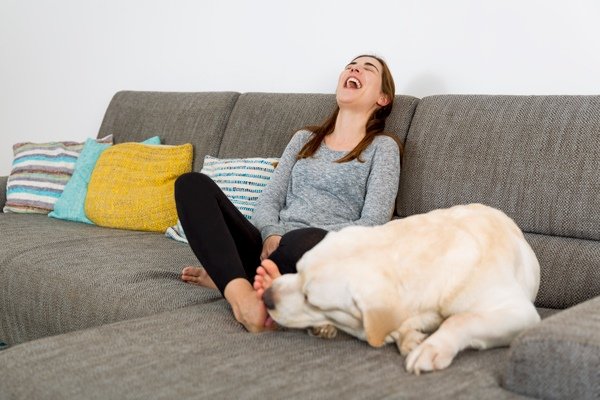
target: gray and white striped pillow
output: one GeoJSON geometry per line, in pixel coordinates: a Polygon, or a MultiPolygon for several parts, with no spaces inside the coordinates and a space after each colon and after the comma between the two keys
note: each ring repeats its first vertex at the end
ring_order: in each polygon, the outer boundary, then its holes
{"type": "MultiPolygon", "coordinates": [[[[251,220],[259,196],[267,184],[276,168],[279,158],[249,158],[221,159],[207,155],[204,159],[203,167],[201,171],[215,181],[224,193],[249,221],[251,220]]],[[[168,228],[165,234],[169,237],[179,241],[186,242],[185,234],[178,220],[177,225],[168,228]]]]}
{"type": "MultiPolygon", "coordinates": [[[[65,186],[71,177],[77,160],[84,146],[84,142],[68,142],[32,143],[28,142],[15,144],[13,148],[14,158],[11,172],[7,181],[6,202],[3,211],[5,212],[46,214],[53,210],[55,203],[62,193],[65,186]]],[[[95,140],[100,143],[113,143],[113,136],[109,135],[95,140]]]]}

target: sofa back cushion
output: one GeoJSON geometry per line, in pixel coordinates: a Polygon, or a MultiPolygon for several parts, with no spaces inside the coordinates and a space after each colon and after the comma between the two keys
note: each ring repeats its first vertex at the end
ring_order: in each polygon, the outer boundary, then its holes
{"type": "MultiPolygon", "coordinates": [[[[232,112],[219,151],[219,157],[225,158],[236,157],[279,157],[294,133],[304,127],[311,125],[320,125],[332,113],[336,105],[335,94],[295,94],[273,93],[246,93],[240,95],[232,112]]],[[[404,142],[418,99],[410,96],[396,96],[393,110],[386,122],[386,131],[396,134],[404,142]]]]}
{"type": "MultiPolygon", "coordinates": [[[[600,137],[600,96],[514,96],[446,95],[427,97],[420,100],[407,139],[397,207],[401,216],[407,216],[461,203],[480,202],[501,209],[514,219],[523,230],[530,233],[587,240],[600,240],[600,137]]],[[[568,286],[579,281],[582,274],[597,271],[587,279],[600,281],[600,270],[577,262],[570,263],[564,259],[542,264],[542,278],[540,294],[544,293],[545,300],[537,305],[564,305],[600,294],[597,285],[583,285],[588,289],[581,293],[581,287],[565,288],[563,294],[545,291],[551,282],[568,286]],[[578,296],[573,296],[574,290],[579,290],[578,296]]],[[[548,260],[547,255],[538,253],[538,258],[548,260]]]]}
{"type": "Polygon", "coordinates": [[[421,100],[415,114],[407,141],[401,188],[402,195],[398,204],[401,215],[405,216],[462,203],[481,202],[501,209],[514,218],[520,227],[527,232],[600,240],[600,142],[598,134],[600,130],[600,96],[453,96],[430,96],[421,100]]]}
{"type": "Polygon", "coordinates": [[[199,171],[206,153],[216,157],[220,142],[231,111],[239,94],[232,92],[206,92],[194,93],[121,91],[115,94],[107,110],[100,129],[99,137],[104,136],[108,132],[113,133],[115,143],[132,142],[139,142],[149,137],[157,135],[163,139],[163,143],[173,145],[188,143],[192,143],[194,147],[194,170],[199,171]]]}

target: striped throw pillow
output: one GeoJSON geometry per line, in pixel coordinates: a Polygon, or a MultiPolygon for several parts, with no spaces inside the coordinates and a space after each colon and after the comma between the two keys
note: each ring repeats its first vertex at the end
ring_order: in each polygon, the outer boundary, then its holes
{"type": "Polygon", "coordinates": [[[271,177],[279,160],[278,158],[255,158],[233,159],[221,159],[206,155],[204,160],[203,167],[201,171],[212,179],[232,202],[242,213],[247,219],[251,219],[259,196],[267,184],[271,177]]]}
{"type": "MultiPolygon", "coordinates": [[[[18,143],[13,146],[14,159],[11,172],[7,182],[6,201],[3,212],[48,214],[53,209],[55,203],[62,193],[73,172],[77,160],[85,142],[68,142],[30,143],[18,143]]],[[[100,143],[113,143],[112,134],[96,140],[100,143]]]]}
{"type": "MultiPolygon", "coordinates": [[[[221,159],[207,155],[204,159],[203,167],[201,171],[212,179],[221,189],[224,193],[249,221],[251,220],[259,196],[267,184],[276,168],[279,158],[253,158],[221,159]]],[[[176,226],[169,227],[165,233],[170,238],[183,242],[188,242],[179,221],[176,226]]]]}

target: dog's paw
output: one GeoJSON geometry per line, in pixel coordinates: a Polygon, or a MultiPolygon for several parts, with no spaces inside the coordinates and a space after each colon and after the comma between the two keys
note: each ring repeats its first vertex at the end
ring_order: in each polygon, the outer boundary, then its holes
{"type": "Polygon", "coordinates": [[[332,339],[336,337],[337,333],[337,329],[335,326],[331,325],[326,325],[317,327],[312,327],[308,330],[310,335],[315,336],[327,339],[332,339]]]}
{"type": "Polygon", "coordinates": [[[396,344],[399,351],[402,356],[406,356],[426,339],[428,335],[422,332],[416,331],[410,331],[401,338],[396,340],[396,344]]]}
{"type": "Polygon", "coordinates": [[[447,368],[451,363],[457,353],[454,349],[432,342],[425,341],[410,352],[406,359],[406,370],[410,373],[418,375],[422,372],[428,372],[447,368]]]}

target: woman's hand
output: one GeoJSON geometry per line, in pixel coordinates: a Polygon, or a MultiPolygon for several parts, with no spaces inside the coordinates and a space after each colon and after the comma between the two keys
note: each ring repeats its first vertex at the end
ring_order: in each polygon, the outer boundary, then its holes
{"type": "Polygon", "coordinates": [[[278,247],[281,239],[281,236],[277,235],[273,235],[271,236],[270,236],[264,241],[262,251],[260,257],[261,261],[268,258],[278,247]]]}

